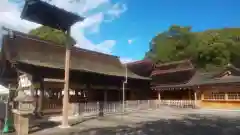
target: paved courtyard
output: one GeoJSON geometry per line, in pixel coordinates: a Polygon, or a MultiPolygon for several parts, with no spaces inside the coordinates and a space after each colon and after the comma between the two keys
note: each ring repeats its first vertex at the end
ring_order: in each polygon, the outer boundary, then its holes
{"type": "Polygon", "coordinates": [[[32,134],[37,135],[125,135],[123,134],[130,135],[240,135],[240,112],[222,111],[190,110],[192,109],[176,109],[164,108],[160,110],[148,110],[129,113],[122,115],[114,115],[106,116],[103,118],[92,118],[79,120],[78,122],[73,123],[72,127],[67,129],[61,129],[58,127],[54,127],[32,133],[32,134]]]}

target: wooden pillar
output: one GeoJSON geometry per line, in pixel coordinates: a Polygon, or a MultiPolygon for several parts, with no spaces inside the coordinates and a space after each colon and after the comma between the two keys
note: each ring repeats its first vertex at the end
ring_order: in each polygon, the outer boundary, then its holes
{"type": "Polygon", "coordinates": [[[226,91],[225,93],[225,97],[224,97],[227,102],[228,99],[228,95],[226,91]]]}
{"type": "Polygon", "coordinates": [[[158,93],[158,100],[161,100],[161,95],[159,90],[158,93]]]}
{"type": "Polygon", "coordinates": [[[197,101],[197,93],[198,92],[194,91],[194,100],[197,101]]]}
{"type": "Polygon", "coordinates": [[[104,102],[106,105],[107,102],[107,98],[108,100],[107,95],[107,90],[104,90],[104,102]]]}
{"type": "MultiPolygon", "coordinates": [[[[61,127],[64,128],[68,128],[69,126],[68,121],[68,117],[69,101],[69,74],[70,62],[71,50],[71,46],[68,42],[66,45],[65,65],[65,70],[64,87],[64,92],[63,101],[62,116],[63,114],[62,119],[62,123],[61,127]]],[[[67,34],[68,41],[69,41],[70,35],[70,29],[69,29],[66,34],[67,34]]]]}
{"type": "Polygon", "coordinates": [[[204,100],[204,92],[201,92],[201,100],[204,100]]]}
{"type": "Polygon", "coordinates": [[[188,89],[188,95],[190,101],[191,99],[191,91],[192,90],[188,89]]]}
{"type": "Polygon", "coordinates": [[[194,90],[194,103],[196,107],[197,105],[197,92],[198,91],[194,90]]]}
{"type": "Polygon", "coordinates": [[[39,99],[38,102],[39,100],[38,108],[38,112],[41,113],[43,112],[43,106],[44,102],[43,104],[44,100],[44,87],[43,80],[41,80],[40,85],[39,89],[40,87],[39,91],[40,91],[39,99]]]}

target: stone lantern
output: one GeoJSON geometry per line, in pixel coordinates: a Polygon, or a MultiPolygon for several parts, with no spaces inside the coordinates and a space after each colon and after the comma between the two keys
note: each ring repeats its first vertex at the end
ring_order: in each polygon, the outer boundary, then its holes
{"type": "Polygon", "coordinates": [[[29,127],[29,120],[30,116],[33,112],[35,108],[33,104],[34,102],[34,98],[26,94],[25,93],[23,90],[18,90],[18,94],[14,101],[18,102],[18,105],[16,109],[13,109],[14,117],[14,126],[16,130],[17,135],[28,135],[29,127]]]}
{"type": "Polygon", "coordinates": [[[28,115],[33,113],[33,112],[35,108],[34,104],[33,106],[34,100],[34,98],[32,96],[26,95],[24,91],[20,90],[19,92],[18,90],[18,94],[17,97],[13,100],[19,103],[18,104],[17,111],[18,111],[22,114],[28,115]]]}

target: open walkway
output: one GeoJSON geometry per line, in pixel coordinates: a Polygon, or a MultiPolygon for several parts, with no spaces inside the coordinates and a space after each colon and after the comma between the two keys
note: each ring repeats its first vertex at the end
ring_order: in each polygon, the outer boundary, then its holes
{"type": "Polygon", "coordinates": [[[68,129],[61,129],[57,127],[54,127],[32,133],[32,134],[37,135],[122,135],[126,134],[131,135],[179,135],[240,135],[240,112],[236,111],[208,111],[204,110],[182,109],[164,108],[156,110],[145,110],[135,112],[127,113],[123,115],[112,115],[106,116],[102,118],[97,118],[79,119],[73,123],[72,127],[68,129]]]}

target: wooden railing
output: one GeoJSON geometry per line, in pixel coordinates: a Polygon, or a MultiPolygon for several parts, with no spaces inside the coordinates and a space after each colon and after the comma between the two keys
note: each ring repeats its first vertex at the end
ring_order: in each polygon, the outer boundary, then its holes
{"type": "Polygon", "coordinates": [[[174,107],[179,108],[196,108],[196,101],[192,100],[138,100],[134,101],[125,101],[125,106],[124,111],[122,107],[122,102],[100,102],[80,103],[72,104],[73,106],[73,114],[79,114],[88,115],[97,114],[101,111],[104,113],[116,113],[126,111],[126,112],[133,111],[141,110],[154,109],[159,109],[164,106],[174,107]]]}
{"type": "Polygon", "coordinates": [[[160,105],[166,105],[179,108],[196,108],[197,104],[196,106],[196,101],[194,100],[161,100],[160,103],[160,105]]]}
{"type": "MultiPolygon", "coordinates": [[[[106,114],[113,113],[120,113],[124,111],[126,112],[133,111],[141,110],[156,109],[160,109],[165,106],[169,107],[180,108],[196,108],[196,104],[198,103],[194,100],[136,100],[132,101],[125,101],[125,106],[123,111],[123,107],[122,102],[98,102],[78,103],[74,103],[69,106],[69,115],[77,114],[86,115],[96,115],[100,113],[98,112],[102,112],[106,114]]],[[[61,105],[58,103],[49,102],[49,104],[45,104],[43,112],[46,113],[52,113],[57,112],[61,113],[62,109],[61,105]]]]}

